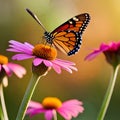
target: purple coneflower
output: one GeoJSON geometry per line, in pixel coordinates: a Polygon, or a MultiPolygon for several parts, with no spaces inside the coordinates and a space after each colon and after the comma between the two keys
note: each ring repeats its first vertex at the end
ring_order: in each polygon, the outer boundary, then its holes
{"type": "Polygon", "coordinates": [[[22,78],[23,76],[26,72],[26,70],[21,66],[20,65],[8,62],[8,58],[6,56],[2,55],[0,55],[0,93],[1,107],[3,112],[1,113],[1,117],[3,114],[4,118],[2,119],[8,120],[8,117],[5,103],[3,91],[3,86],[6,87],[8,86],[8,76],[9,78],[12,74],[13,72],[17,77],[22,78]]]}
{"type": "Polygon", "coordinates": [[[28,106],[27,113],[25,113],[31,116],[29,117],[31,117],[38,114],[44,113],[45,115],[45,120],[52,120],[53,117],[56,116],[56,112],[57,112],[66,120],[71,120],[73,116],[74,118],[78,116],[78,114],[83,112],[84,109],[82,105],[82,102],[75,99],[69,100],[62,103],[63,102],[59,101],[61,100],[55,97],[46,97],[42,102],[42,103],[35,102],[31,101],[30,102],[28,106]]]}
{"type": "Polygon", "coordinates": [[[12,74],[13,72],[17,77],[22,78],[23,76],[26,72],[26,70],[21,66],[20,65],[9,62],[8,63],[8,58],[6,56],[2,55],[0,55],[0,81],[4,83],[3,84],[4,86],[8,86],[4,84],[8,84],[5,82],[7,82],[6,79],[7,75],[9,78],[12,74]]]}
{"type": "Polygon", "coordinates": [[[107,44],[102,43],[98,49],[96,49],[91,53],[87,56],[86,56],[85,60],[91,60],[101,53],[105,53],[104,54],[106,58],[107,62],[113,66],[113,74],[108,86],[103,102],[101,106],[100,112],[99,112],[97,120],[103,120],[106,114],[108,107],[110,103],[110,102],[113,92],[117,78],[117,76],[120,66],[120,42],[110,42],[107,46],[107,44]]]}
{"type": "Polygon", "coordinates": [[[11,48],[7,49],[9,51],[19,53],[15,55],[11,58],[14,60],[23,60],[31,58],[34,58],[33,63],[34,66],[39,66],[37,65],[43,64],[47,67],[51,68],[52,67],[57,73],[61,73],[61,68],[71,73],[72,73],[72,70],[76,70],[77,72],[77,68],[74,67],[75,63],[72,62],[59,59],[56,58],[57,54],[57,52],[55,48],[42,44],[38,44],[34,46],[26,42],[25,43],[21,43],[13,40],[10,40],[9,43],[10,43],[9,47],[11,48]]]}
{"type": "Polygon", "coordinates": [[[112,64],[110,65],[115,65],[115,66],[119,64],[120,62],[120,42],[116,43],[117,42],[110,42],[108,45],[103,43],[102,43],[98,49],[96,49],[91,53],[87,56],[86,56],[85,60],[91,60],[101,53],[104,53],[105,56],[107,61],[108,61],[108,63],[112,64]]]}

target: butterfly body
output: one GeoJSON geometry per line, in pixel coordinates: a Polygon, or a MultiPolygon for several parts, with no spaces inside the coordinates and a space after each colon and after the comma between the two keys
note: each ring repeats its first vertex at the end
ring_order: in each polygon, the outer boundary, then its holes
{"type": "Polygon", "coordinates": [[[45,30],[44,35],[45,38],[47,43],[52,44],[62,51],[64,53],[68,55],[69,56],[75,54],[80,48],[80,46],[82,42],[82,36],[83,32],[87,26],[90,20],[90,17],[88,13],[81,14],[74,17],[70,19],[61,25],[51,32],[47,32],[46,30],[39,20],[36,15],[35,15],[28,9],[26,9],[29,14],[42,26],[44,30],[45,30]]]}
{"type": "Polygon", "coordinates": [[[44,37],[45,37],[47,43],[52,44],[53,42],[54,37],[53,36],[50,32],[45,31],[44,33],[44,37]]]}

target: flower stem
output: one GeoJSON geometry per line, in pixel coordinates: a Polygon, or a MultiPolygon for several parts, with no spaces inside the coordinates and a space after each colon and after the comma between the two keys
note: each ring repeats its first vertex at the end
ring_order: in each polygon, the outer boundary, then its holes
{"type": "Polygon", "coordinates": [[[107,111],[107,109],[109,105],[111,99],[115,84],[117,77],[118,72],[120,65],[117,65],[114,69],[114,71],[112,79],[110,80],[108,88],[105,96],[100,110],[97,120],[103,120],[107,111]]]}
{"type": "Polygon", "coordinates": [[[53,116],[54,120],[57,120],[57,114],[55,110],[53,110],[53,116]]]}
{"type": "Polygon", "coordinates": [[[4,120],[3,112],[2,109],[0,104],[0,120],[4,120]]]}
{"type": "Polygon", "coordinates": [[[4,118],[4,120],[9,120],[8,117],[5,103],[3,91],[3,87],[1,83],[0,85],[0,96],[2,109],[3,114],[4,118]]]}
{"type": "Polygon", "coordinates": [[[17,115],[16,120],[23,120],[24,119],[28,104],[31,99],[31,98],[36,87],[40,78],[42,77],[37,75],[38,74],[33,74],[29,83],[27,89],[25,93],[21,104],[17,115]]]}

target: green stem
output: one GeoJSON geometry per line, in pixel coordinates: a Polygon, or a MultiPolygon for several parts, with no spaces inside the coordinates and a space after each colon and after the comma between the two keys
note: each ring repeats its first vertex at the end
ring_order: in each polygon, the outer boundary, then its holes
{"type": "Polygon", "coordinates": [[[107,109],[109,105],[111,98],[114,88],[117,77],[118,72],[120,65],[117,65],[114,70],[114,73],[112,79],[110,80],[108,88],[105,96],[100,110],[97,120],[103,120],[107,111],[107,109]]]}
{"type": "Polygon", "coordinates": [[[0,84],[0,96],[2,108],[2,110],[4,117],[5,120],[9,120],[8,117],[5,103],[4,97],[3,88],[2,84],[0,84]]]}
{"type": "Polygon", "coordinates": [[[3,112],[2,109],[0,104],[0,120],[4,120],[3,112]]]}
{"type": "Polygon", "coordinates": [[[36,75],[38,74],[33,74],[31,78],[30,83],[28,85],[27,89],[25,93],[21,104],[17,115],[16,120],[23,120],[24,119],[28,104],[31,99],[32,96],[37,84],[38,84],[38,82],[41,77],[41,76],[36,75]]]}

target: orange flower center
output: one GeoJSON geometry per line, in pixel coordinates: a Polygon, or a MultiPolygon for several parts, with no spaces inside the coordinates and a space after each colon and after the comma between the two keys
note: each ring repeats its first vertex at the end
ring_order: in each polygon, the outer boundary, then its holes
{"type": "Polygon", "coordinates": [[[61,107],[62,103],[58,98],[54,97],[47,97],[43,100],[42,105],[45,107],[43,108],[50,109],[56,109],[60,107],[61,107]]]}
{"type": "Polygon", "coordinates": [[[7,64],[8,62],[8,58],[6,56],[0,55],[0,64],[7,64]]]}
{"type": "Polygon", "coordinates": [[[41,58],[48,60],[54,60],[56,58],[57,54],[57,52],[55,48],[42,44],[38,44],[34,47],[33,51],[33,55],[34,55],[41,58]]]}

